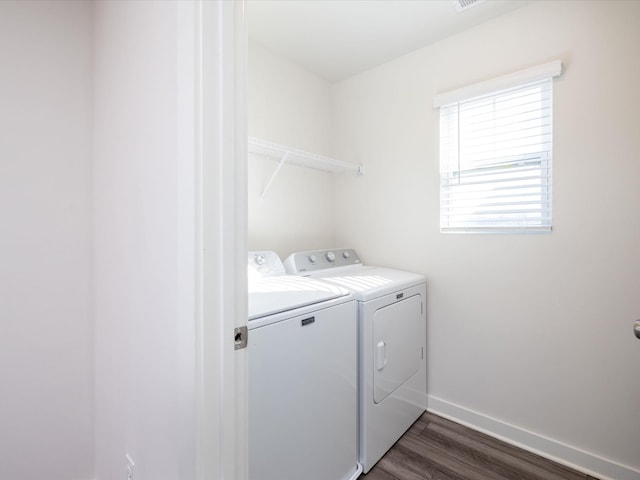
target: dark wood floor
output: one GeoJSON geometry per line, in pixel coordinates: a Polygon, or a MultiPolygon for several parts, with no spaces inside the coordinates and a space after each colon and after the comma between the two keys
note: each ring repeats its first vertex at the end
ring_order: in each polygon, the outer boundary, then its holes
{"type": "Polygon", "coordinates": [[[592,480],[595,478],[570,469],[496,439],[430,413],[425,413],[366,475],[362,475],[359,480],[592,480]]]}

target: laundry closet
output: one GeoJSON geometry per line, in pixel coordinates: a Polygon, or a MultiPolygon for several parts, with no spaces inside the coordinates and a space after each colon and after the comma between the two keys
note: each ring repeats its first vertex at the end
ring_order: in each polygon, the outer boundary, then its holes
{"type": "MultiPolygon", "coordinates": [[[[478,0],[470,12],[501,6],[509,10],[340,77],[326,80],[255,39],[251,31],[252,8],[272,4],[264,0],[232,1],[186,0],[0,1],[0,104],[0,218],[0,348],[2,385],[0,479],[25,480],[246,478],[246,361],[251,349],[240,349],[247,317],[245,281],[247,250],[275,251],[283,260],[293,252],[330,249],[338,260],[352,247],[364,263],[426,276],[428,410],[563,463],[599,479],[636,480],[640,479],[640,349],[631,327],[640,316],[640,187],[640,62],[640,0],[478,0]],[[562,62],[562,74],[553,80],[552,232],[533,235],[460,235],[440,232],[439,112],[433,99],[441,94],[552,62],[562,62]],[[247,113],[244,106],[244,10],[249,17],[247,113]],[[277,149],[276,155],[245,155],[245,123],[256,150],[277,149]],[[293,164],[331,165],[328,172],[293,164]]],[[[352,40],[373,24],[374,35],[359,45],[379,53],[408,30],[390,28],[401,8],[455,10],[454,0],[285,0],[278,3],[288,16],[275,33],[296,27],[299,35],[342,47],[333,27],[318,35],[311,26],[336,21],[352,40]],[[305,24],[288,14],[307,5],[318,9],[305,24]],[[321,14],[323,9],[347,6],[353,15],[321,14]],[[390,14],[374,19],[369,8],[393,6],[390,14]]],[[[432,16],[411,15],[407,22],[426,31],[432,16]]],[[[384,366],[385,343],[376,346],[375,361],[384,366]]],[[[320,322],[305,314],[305,329],[320,322]]],[[[340,286],[334,303],[348,299],[340,286]]],[[[267,384],[265,394],[279,394],[267,384]]],[[[406,305],[418,313],[417,301],[406,305]]]]}
{"type": "Polygon", "coordinates": [[[639,41],[640,5],[636,2],[536,2],[521,2],[516,9],[346,79],[331,83],[254,40],[249,30],[248,65],[248,133],[251,138],[248,159],[248,250],[273,250],[283,259],[295,252],[333,248],[355,248],[365,262],[420,273],[427,278],[427,360],[429,409],[606,478],[637,479],[640,423],[634,412],[640,386],[631,367],[639,362],[630,327],[638,309],[637,301],[640,234],[634,209],[640,201],[635,185],[640,178],[636,116],[629,105],[640,103],[635,86],[640,77],[630,39],[639,41]],[[432,102],[437,94],[554,60],[563,62],[563,75],[554,81],[553,104],[554,125],[553,232],[540,235],[457,235],[440,233],[439,112],[432,102]],[[287,163],[287,150],[306,152],[313,167],[287,163]],[[321,171],[315,156],[328,157],[347,164],[321,171]],[[264,154],[270,143],[282,148],[278,154],[264,154]]]}
{"type": "Polygon", "coordinates": [[[426,409],[426,289],[423,275],[365,266],[353,249],[338,249],[335,181],[339,176],[354,182],[364,173],[364,165],[357,160],[345,161],[332,156],[331,84],[256,43],[249,42],[249,109],[248,230],[249,268],[249,476],[258,479],[305,478],[355,479],[369,470],[426,409]],[[321,303],[313,289],[323,291],[322,281],[329,287],[321,303]],[[320,285],[301,283],[307,277],[319,277],[320,285]],[[287,275],[283,276],[282,268],[273,252],[285,260],[287,275]],[[302,290],[309,298],[309,305],[301,308],[302,290]],[[283,438],[279,444],[269,441],[276,432],[283,438]],[[376,352],[377,364],[368,361],[376,352]],[[337,311],[335,301],[343,302],[337,311]]]}

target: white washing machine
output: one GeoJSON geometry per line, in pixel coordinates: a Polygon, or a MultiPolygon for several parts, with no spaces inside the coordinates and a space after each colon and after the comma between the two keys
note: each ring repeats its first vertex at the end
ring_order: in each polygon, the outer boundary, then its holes
{"type": "Polygon", "coordinates": [[[354,249],[329,250],[294,253],[285,260],[285,267],[288,273],[323,279],[348,289],[356,296],[358,303],[358,402],[359,419],[358,425],[359,460],[366,474],[386,452],[426,410],[427,393],[426,388],[426,282],[423,275],[380,267],[364,266],[354,249]]]}
{"type": "Polygon", "coordinates": [[[281,261],[275,252],[249,252],[249,319],[248,324],[249,392],[249,480],[354,480],[363,471],[357,461],[357,306],[353,296],[347,289],[323,281],[286,275],[281,261]]]}

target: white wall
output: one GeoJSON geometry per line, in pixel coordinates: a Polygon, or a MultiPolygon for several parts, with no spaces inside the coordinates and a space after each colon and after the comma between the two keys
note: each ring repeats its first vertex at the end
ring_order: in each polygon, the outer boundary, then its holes
{"type": "Polygon", "coordinates": [[[583,467],[614,478],[639,478],[640,418],[637,408],[640,397],[640,344],[632,337],[632,321],[640,315],[640,223],[637,216],[640,203],[640,121],[638,117],[640,73],[636,47],[640,42],[640,2],[607,2],[539,1],[336,85],[332,91],[335,155],[347,160],[363,159],[367,174],[360,179],[340,178],[336,190],[338,243],[357,247],[366,262],[422,271],[428,277],[428,387],[432,405],[473,423],[493,417],[492,427],[513,425],[526,441],[551,439],[537,447],[583,467]],[[552,60],[562,58],[567,70],[554,86],[554,232],[546,236],[452,235],[439,234],[438,113],[431,105],[433,94],[552,60]]]}
{"type": "Polygon", "coordinates": [[[96,479],[103,480],[124,478],[125,453],[129,453],[136,464],[136,478],[158,480],[194,477],[194,332],[194,293],[184,292],[182,282],[192,280],[183,269],[193,267],[193,197],[193,184],[185,186],[179,157],[178,118],[179,2],[106,1],[95,3],[94,165],[93,178],[95,261],[95,405],[96,479]],[[192,216],[185,220],[181,215],[190,211],[192,216]]]}
{"type": "Polygon", "coordinates": [[[0,5],[0,56],[2,67],[0,78],[0,323],[0,479],[87,480],[93,476],[92,375],[93,358],[91,310],[90,164],[91,114],[91,5],[87,2],[40,2],[2,1],[0,5]]]}
{"type": "MultiPolygon", "coordinates": [[[[295,251],[327,248],[334,245],[333,200],[333,180],[330,174],[295,166],[283,167],[264,198],[260,201],[260,195],[278,164],[274,161],[250,155],[248,173],[248,250],[274,250],[283,258],[295,251]]],[[[248,127],[250,136],[327,156],[330,149],[330,84],[318,77],[254,42],[250,42],[248,61],[248,127]]]]}

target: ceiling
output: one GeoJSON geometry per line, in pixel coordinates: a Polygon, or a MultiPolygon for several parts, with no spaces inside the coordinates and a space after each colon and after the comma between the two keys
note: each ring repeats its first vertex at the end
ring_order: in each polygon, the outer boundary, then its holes
{"type": "Polygon", "coordinates": [[[248,29],[250,38],[331,82],[338,81],[381,64],[465,29],[522,6],[528,0],[480,0],[467,10],[457,11],[454,0],[247,0],[248,29]]]}

